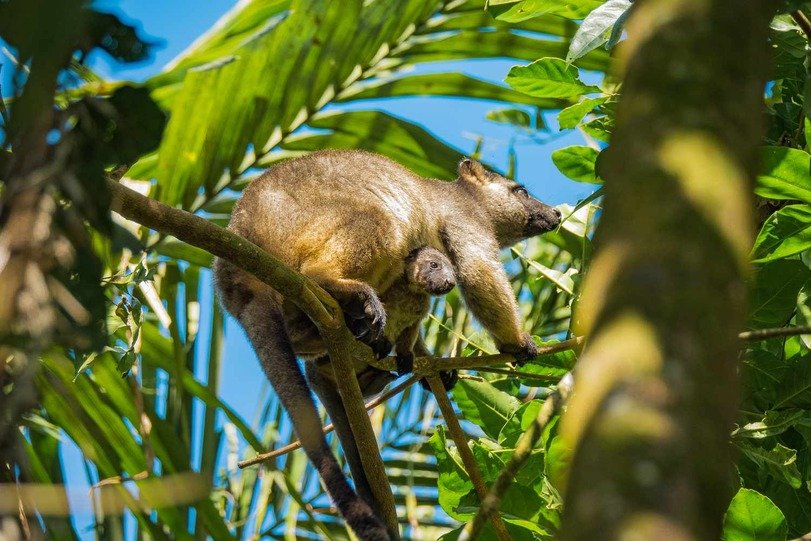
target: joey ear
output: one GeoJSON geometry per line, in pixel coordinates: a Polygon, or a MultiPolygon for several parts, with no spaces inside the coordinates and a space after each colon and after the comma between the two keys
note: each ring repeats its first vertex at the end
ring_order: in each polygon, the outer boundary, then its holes
{"type": "Polygon", "coordinates": [[[488,177],[487,172],[483,165],[477,161],[469,158],[466,158],[460,162],[458,170],[460,179],[466,180],[470,182],[481,184],[488,182],[488,177]]]}

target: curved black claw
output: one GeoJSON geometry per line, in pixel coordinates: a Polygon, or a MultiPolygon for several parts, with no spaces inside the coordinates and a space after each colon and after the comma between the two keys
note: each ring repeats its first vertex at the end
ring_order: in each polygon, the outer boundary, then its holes
{"type": "Polygon", "coordinates": [[[386,323],[386,314],[383,305],[375,293],[370,288],[369,292],[359,292],[356,298],[342,305],[347,326],[356,338],[369,345],[380,338],[386,323]]]}
{"type": "Polygon", "coordinates": [[[349,314],[345,314],[345,319],[347,327],[355,338],[365,343],[369,344],[371,343],[370,334],[370,328],[367,321],[363,318],[355,318],[349,314]]]}
{"type": "Polygon", "coordinates": [[[391,351],[393,346],[391,342],[384,336],[379,339],[369,344],[375,355],[378,360],[382,359],[388,356],[391,351]]]}

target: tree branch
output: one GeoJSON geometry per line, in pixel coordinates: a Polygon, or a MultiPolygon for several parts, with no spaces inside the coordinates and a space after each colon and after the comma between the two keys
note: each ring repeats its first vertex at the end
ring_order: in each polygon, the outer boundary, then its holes
{"type": "MultiPolygon", "coordinates": [[[[416,357],[414,361],[413,370],[414,375],[427,376],[435,375],[440,371],[452,369],[465,370],[475,370],[482,367],[497,366],[515,362],[515,358],[509,354],[495,354],[478,356],[440,358],[429,356],[416,357]]],[[[576,349],[584,343],[584,338],[576,337],[557,343],[539,348],[539,357],[545,355],[576,349]]],[[[391,371],[396,370],[396,357],[388,357],[380,360],[370,360],[369,364],[382,370],[391,371]]]]}
{"type": "Polygon", "coordinates": [[[811,335],[811,326],[798,326],[796,327],[787,327],[763,329],[752,330],[739,333],[739,338],[746,341],[758,341],[778,337],[782,337],[802,335],[811,335]]]}
{"type": "Polygon", "coordinates": [[[805,14],[800,9],[795,11],[791,12],[791,16],[794,21],[798,24],[805,34],[806,38],[807,39],[811,40],[811,22],[805,14]]]}
{"type": "MultiPolygon", "coordinates": [[[[439,376],[433,375],[426,378],[431,389],[434,394],[450,434],[456,445],[464,466],[481,501],[485,500],[488,490],[475,458],[468,444],[466,436],[454,411],[443,384],[439,376]]],[[[511,538],[499,514],[493,514],[490,518],[499,541],[510,541],[511,538]]]]}
{"type": "Polygon", "coordinates": [[[778,1],[741,2],[736,0],[637,1],[627,24],[629,38],[616,60],[624,88],[616,112],[616,126],[603,165],[605,184],[603,211],[595,238],[598,247],[583,284],[573,331],[589,339],[577,363],[577,383],[558,430],[563,444],[574,450],[567,469],[561,541],[637,537],[641,539],[718,539],[731,494],[729,432],[739,407],[737,361],[741,343],[739,335],[748,311],[746,295],[753,225],[752,196],[764,123],[760,115],[769,63],[768,32],[778,1]]]}

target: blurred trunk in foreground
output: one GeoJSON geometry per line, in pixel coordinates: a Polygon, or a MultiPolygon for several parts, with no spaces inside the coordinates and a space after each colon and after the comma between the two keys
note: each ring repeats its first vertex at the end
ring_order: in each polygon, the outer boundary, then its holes
{"type": "Polygon", "coordinates": [[[599,251],[587,277],[575,333],[589,335],[586,351],[577,368],[575,389],[561,432],[575,454],[568,474],[562,539],[720,539],[723,514],[734,490],[728,438],[738,403],[736,365],[738,333],[746,320],[748,257],[753,235],[751,196],[762,126],[762,101],[768,63],[767,30],[777,2],[718,0],[639,0],[628,26],[629,39],[622,56],[625,81],[612,146],[604,157],[605,205],[597,236],[599,251]]]}

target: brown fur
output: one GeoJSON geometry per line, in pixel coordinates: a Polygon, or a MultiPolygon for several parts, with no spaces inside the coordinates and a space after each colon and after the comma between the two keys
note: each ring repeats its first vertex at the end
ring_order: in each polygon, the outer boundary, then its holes
{"type": "MultiPolygon", "coordinates": [[[[468,159],[460,163],[458,181],[448,182],[422,178],[383,156],[360,151],[322,151],[277,165],[252,182],[235,207],[229,228],[272,254],[292,268],[312,278],[346,307],[360,303],[362,315],[377,332],[385,328],[385,314],[380,298],[403,273],[408,255],[417,248],[427,246],[448,254],[469,308],[502,349],[527,359],[537,351],[530,337],[522,330],[515,299],[499,256],[500,248],[556,227],[561,213],[528,196],[522,187],[468,159]]],[[[287,379],[301,376],[293,353],[311,360],[327,353],[318,339],[296,327],[306,317],[277,293],[245,272],[219,260],[215,263],[215,278],[225,308],[241,322],[256,349],[265,370],[292,417],[299,437],[311,428],[314,408],[305,386],[290,384],[287,379]]],[[[329,494],[362,540],[386,539],[382,524],[370,522],[368,506],[354,494],[343,479],[324,478],[329,494]]],[[[308,376],[336,425],[347,424],[337,418],[346,415],[329,386],[308,369],[308,376]]],[[[325,458],[322,436],[311,436],[304,447],[322,476],[335,476],[334,457],[325,458]]],[[[368,486],[357,468],[357,449],[347,429],[337,431],[363,499],[370,501],[368,486]]]]}

